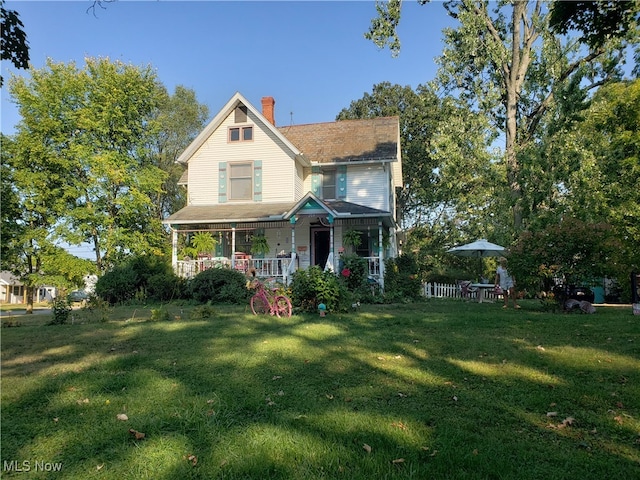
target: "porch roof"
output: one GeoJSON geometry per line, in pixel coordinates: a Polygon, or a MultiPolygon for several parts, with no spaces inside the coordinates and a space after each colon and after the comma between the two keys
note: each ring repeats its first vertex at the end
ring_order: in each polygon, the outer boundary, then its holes
{"type": "MultiPolygon", "coordinates": [[[[187,206],[167,218],[163,223],[175,225],[219,223],[264,222],[270,222],[287,220],[301,210],[301,202],[293,203],[266,203],[228,204],[187,206]]],[[[353,219],[360,218],[381,217],[391,219],[391,214],[385,211],[339,200],[329,201],[317,200],[327,206],[324,210],[338,218],[348,218],[353,219]]]]}

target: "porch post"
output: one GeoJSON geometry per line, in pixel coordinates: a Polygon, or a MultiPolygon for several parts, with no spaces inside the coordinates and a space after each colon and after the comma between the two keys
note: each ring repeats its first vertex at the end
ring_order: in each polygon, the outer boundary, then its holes
{"type": "Polygon", "coordinates": [[[178,238],[178,234],[177,229],[176,229],[171,226],[171,232],[172,254],[172,267],[173,271],[177,274],[177,252],[178,238]]]}
{"type": "Polygon", "coordinates": [[[384,266],[383,243],[383,226],[382,221],[378,221],[378,240],[379,254],[378,252],[379,260],[379,274],[380,276],[379,281],[381,289],[384,290],[384,266]]]}
{"type": "Polygon", "coordinates": [[[232,229],[231,250],[231,268],[235,270],[235,262],[236,240],[236,224],[232,224],[232,229]]]}
{"type": "Polygon", "coordinates": [[[296,217],[294,216],[290,218],[291,230],[291,252],[295,254],[296,249],[295,240],[295,231],[296,217]]]}
{"type": "Polygon", "coordinates": [[[330,227],[330,251],[329,255],[332,260],[333,266],[333,271],[335,272],[337,271],[337,267],[336,260],[334,253],[334,217],[330,215],[327,216],[330,227]]]}

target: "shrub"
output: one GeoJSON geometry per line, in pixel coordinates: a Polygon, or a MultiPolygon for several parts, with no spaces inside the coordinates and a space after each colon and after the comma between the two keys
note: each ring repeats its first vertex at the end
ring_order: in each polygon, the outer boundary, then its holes
{"type": "Polygon", "coordinates": [[[246,277],[238,271],[224,268],[213,268],[202,272],[192,279],[189,287],[192,297],[197,301],[201,303],[211,302],[212,303],[223,303],[242,304],[248,302],[250,294],[246,287],[246,277]]]}
{"type": "Polygon", "coordinates": [[[162,307],[155,309],[151,309],[151,314],[150,319],[153,321],[169,321],[171,320],[171,316],[168,310],[164,307],[162,307]]]}
{"type": "Polygon", "coordinates": [[[208,303],[196,307],[191,311],[190,318],[194,320],[199,320],[208,319],[214,316],[215,314],[213,307],[208,303]]]}
{"type": "Polygon", "coordinates": [[[179,287],[180,281],[173,273],[171,267],[163,257],[153,256],[137,256],[131,258],[103,275],[96,284],[95,293],[110,304],[123,303],[132,300],[143,302],[148,298],[148,291],[151,286],[152,299],[159,300],[167,300],[175,297],[173,295],[179,287]]]}
{"type": "Polygon", "coordinates": [[[72,311],[69,301],[65,298],[58,297],[52,301],[52,319],[49,324],[52,325],[59,325],[67,323],[68,320],[72,311]]]}
{"type": "Polygon", "coordinates": [[[346,311],[351,302],[349,293],[345,285],[341,282],[335,274],[321,270],[317,265],[304,270],[299,270],[294,273],[291,288],[291,297],[293,305],[303,311],[308,312],[317,312],[318,304],[325,303],[328,312],[346,311]]]}
{"type": "Polygon", "coordinates": [[[339,273],[342,280],[353,297],[353,300],[368,303],[372,301],[372,294],[371,287],[368,276],[368,263],[366,259],[357,255],[346,255],[342,257],[342,266],[339,273]]]}
{"type": "Polygon", "coordinates": [[[183,280],[172,272],[166,272],[164,273],[158,273],[153,275],[148,278],[146,286],[146,293],[148,299],[162,302],[181,298],[183,297],[185,288],[183,280]]]}
{"type": "Polygon", "coordinates": [[[421,298],[421,282],[418,273],[418,265],[414,255],[410,254],[404,254],[398,257],[386,260],[385,265],[385,298],[389,301],[393,302],[398,301],[413,301],[421,298]]]}
{"type": "Polygon", "coordinates": [[[134,298],[138,283],[138,276],[131,266],[125,264],[106,273],[98,279],[95,288],[96,295],[108,302],[111,305],[124,302],[134,298]]]}

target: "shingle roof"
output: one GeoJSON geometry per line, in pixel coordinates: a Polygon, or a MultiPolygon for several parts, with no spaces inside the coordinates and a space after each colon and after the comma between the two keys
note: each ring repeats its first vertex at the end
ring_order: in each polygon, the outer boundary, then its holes
{"type": "Polygon", "coordinates": [[[379,118],[352,120],[343,120],[335,122],[288,126],[279,128],[280,132],[294,145],[300,150],[307,159],[313,163],[329,163],[383,160],[398,160],[399,123],[397,117],[377,117],[379,118]]]}
{"type": "Polygon", "coordinates": [[[206,223],[212,221],[218,222],[259,221],[263,221],[271,219],[276,220],[280,219],[291,207],[291,203],[257,203],[239,204],[232,203],[228,204],[208,205],[190,205],[183,208],[166,219],[163,223],[206,223]]]}
{"type": "MultiPolygon", "coordinates": [[[[190,224],[197,224],[214,222],[218,223],[241,222],[270,221],[278,221],[283,219],[286,213],[290,211],[298,202],[292,203],[280,203],[230,204],[186,206],[166,219],[163,223],[190,224]]],[[[388,216],[389,212],[339,200],[333,200],[323,202],[338,215],[352,215],[360,217],[367,216],[388,216]]]]}

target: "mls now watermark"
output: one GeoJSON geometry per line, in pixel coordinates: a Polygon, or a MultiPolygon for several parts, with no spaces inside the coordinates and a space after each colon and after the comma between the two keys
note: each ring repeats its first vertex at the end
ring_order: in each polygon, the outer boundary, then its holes
{"type": "Polygon", "coordinates": [[[60,472],[63,466],[62,462],[48,462],[37,460],[33,461],[27,460],[23,461],[13,460],[8,461],[4,459],[3,464],[3,472],[60,472]]]}

